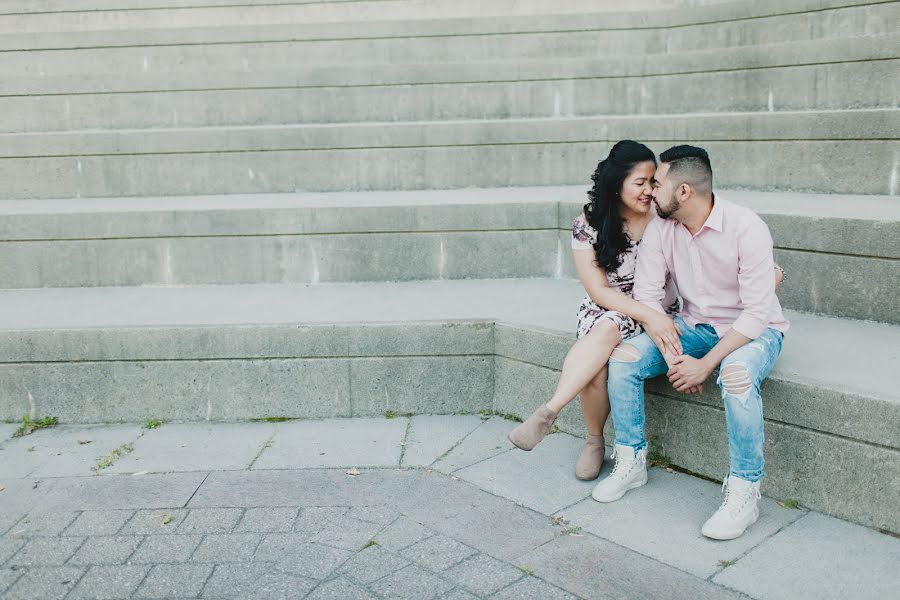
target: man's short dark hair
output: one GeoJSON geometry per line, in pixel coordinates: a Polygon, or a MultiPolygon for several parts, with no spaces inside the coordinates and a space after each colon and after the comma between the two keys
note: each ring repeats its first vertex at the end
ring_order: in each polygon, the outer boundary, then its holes
{"type": "Polygon", "coordinates": [[[679,182],[677,184],[686,183],[702,194],[711,193],[712,189],[712,172],[711,165],[707,151],[699,147],[688,145],[679,145],[668,149],[659,156],[660,162],[670,164],[670,169],[667,176],[679,182]]]}

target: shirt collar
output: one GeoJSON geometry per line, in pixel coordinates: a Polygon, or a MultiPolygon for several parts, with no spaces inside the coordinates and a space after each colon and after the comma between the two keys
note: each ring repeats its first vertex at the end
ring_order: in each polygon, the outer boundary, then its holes
{"type": "Polygon", "coordinates": [[[723,231],[724,209],[720,201],[717,201],[713,193],[713,206],[711,211],[701,230],[704,228],[709,228],[721,232],[723,231]]]}

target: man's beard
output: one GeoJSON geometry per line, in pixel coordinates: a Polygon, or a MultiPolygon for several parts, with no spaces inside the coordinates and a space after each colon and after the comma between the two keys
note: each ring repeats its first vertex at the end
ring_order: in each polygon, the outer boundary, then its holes
{"type": "Polygon", "coordinates": [[[659,217],[666,219],[670,217],[679,207],[678,202],[673,195],[670,199],[669,205],[667,209],[663,209],[659,202],[654,202],[656,211],[659,217]]]}

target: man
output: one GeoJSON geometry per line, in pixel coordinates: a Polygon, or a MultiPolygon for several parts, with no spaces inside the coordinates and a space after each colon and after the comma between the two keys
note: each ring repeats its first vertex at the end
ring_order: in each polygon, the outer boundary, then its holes
{"type": "Polygon", "coordinates": [[[663,289],[668,276],[673,278],[684,304],[675,322],[680,332],[681,355],[663,354],[660,333],[649,329],[643,334],[624,342],[614,351],[609,364],[608,389],[616,434],[614,471],[594,488],[592,496],[600,502],[611,502],[647,482],[646,460],[647,450],[644,427],[644,380],[666,373],[678,392],[701,393],[705,381],[716,368],[725,408],[731,469],[725,480],[726,498],[720,507],[702,527],[704,536],[721,540],[737,538],[758,519],[759,482],[764,476],[764,427],[759,387],[780,354],[783,336],[789,327],[775,294],[774,263],[771,236],[765,223],[752,211],[713,196],[712,171],[707,151],[693,146],[676,146],[661,154],[653,196],[659,218],[648,225],[641,242],[635,275],[634,298],[662,313],[663,289]]]}

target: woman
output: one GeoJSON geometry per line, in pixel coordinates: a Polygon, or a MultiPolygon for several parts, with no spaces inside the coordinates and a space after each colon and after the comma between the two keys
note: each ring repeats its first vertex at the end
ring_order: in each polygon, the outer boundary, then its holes
{"type": "Polygon", "coordinates": [[[632,299],[632,292],[637,249],[646,226],[656,216],[650,205],[656,167],[655,155],[645,145],[625,139],[614,145],[608,157],[600,162],[592,177],[595,186],[587,193],[590,201],[573,224],[572,245],[576,270],[587,294],[578,312],[577,341],[566,356],[558,385],[552,398],[509,434],[510,441],[520,449],[531,450],[548,434],[559,413],[576,395],[580,395],[588,433],[584,447],[576,465],[576,477],[590,481],[599,475],[604,455],[603,429],[610,411],[606,387],[606,366],[611,353],[622,341],[647,330],[657,344],[674,354],[681,354],[678,329],[670,317],[677,313],[679,306],[671,281],[667,281],[665,301],[668,317],[632,299]]]}

